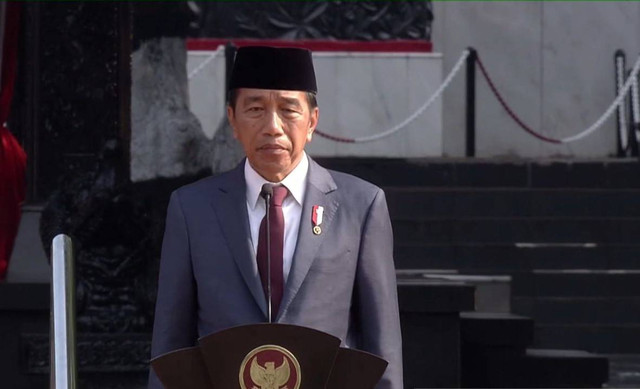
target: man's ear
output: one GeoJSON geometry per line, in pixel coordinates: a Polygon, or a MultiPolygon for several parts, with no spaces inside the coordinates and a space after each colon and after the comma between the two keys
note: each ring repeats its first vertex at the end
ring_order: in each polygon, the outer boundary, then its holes
{"type": "Polygon", "coordinates": [[[319,118],[319,108],[315,107],[310,113],[309,127],[307,135],[307,142],[311,141],[312,139],[313,133],[315,130],[317,126],[319,118]]]}
{"type": "Polygon", "coordinates": [[[232,127],[233,136],[237,139],[236,127],[235,122],[235,114],[234,109],[230,106],[232,105],[227,105],[227,118],[231,127],[232,127]]]}

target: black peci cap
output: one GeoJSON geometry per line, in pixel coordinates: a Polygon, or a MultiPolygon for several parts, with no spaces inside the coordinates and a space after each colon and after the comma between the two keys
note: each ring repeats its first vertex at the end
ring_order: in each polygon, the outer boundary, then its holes
{"type": "Polygon", "coordinates": [[[280,48],[261,46],[239,47],[236,54],[229,85],[229,90],[240,88],[246,88],[305,91],[317,93],[317,88],[315,74],[310,50],[295,48],[280,48]]]}

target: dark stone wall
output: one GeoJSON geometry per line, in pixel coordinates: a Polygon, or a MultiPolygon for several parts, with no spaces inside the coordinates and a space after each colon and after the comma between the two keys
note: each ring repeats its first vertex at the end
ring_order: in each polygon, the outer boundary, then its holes
{"type": "MultiPolygon", "coordinates": [[[[142,387],[147,373],[157,265],[163,224],[166,199],[156,191],[169,192],[160,182],[153,188],[135,188],[129,184],[128,169],[131,21],[131,5],[124,2],[60,2],[54,3],[25,3],[19,79],[12,118],[29,155],[29,202],[45,204],[40,227],[42,242],[47,253],[52,237],[64,232],[73,238],[76,257],[77,295],[77,316],[80,386],[90,388],[142,387]]],[[[20,350],[6,350],[12,355],[21,355],[19,375],[15,382],[26,382],[24,378],[45,374],[49,371],[49,333],[45,332],[18,332],[20,350]]]]}
{"type": "Polygon", "coordinates": [[[348,1],[332,0],[330,1],[258,2],[202,2],[196,3],[200,9],[199,28],[190,35],[199,37],[294,39],[377,40],[412,39],[430,40],[433,16],[431,2],[427,0],[409,1],[348,1]]]}
{"type": "Polygon", "coordinates": [[[40,14],[42,18],[40,40],[41,55],[40,64],[40,107],[41,125],[39,129],[38,182],[43,195],[50,194],[75,176],[95,169],[100,153],[106,142],[117,138],[120,124],[119,116],[118,57],[120,42],[118,31],[118,5],[106,3],[41,3],[40,14]]]}
{"type": "MultiPolygon", "coordinates": [[[[63,231],[74,239],[78,286],[78,319],[81,386],[85,388],[136,388],[144,385],[155,301],[157,269],[166,208],[169,192],[199,176],[162,179],[133,184],[129,181],[130,103],[130,53],[142,40],[164,36],[189,36],[303,39],[313,38],[362,40],[381,39],[429,39],[432,16],[430,2],[276,2],[200,2],[195,9],[186,3],[62,2],[24,2],[19,73],[11,122],[28,154],[29,202],[45,204],[40,231],[46,252],[53,236],[63,231]]],[[[21,350],[6,350],[6,355],[23,355],[24,376],[42,375],[48,372],[48,334],[44,331],[19,332],[21,350]]]]}

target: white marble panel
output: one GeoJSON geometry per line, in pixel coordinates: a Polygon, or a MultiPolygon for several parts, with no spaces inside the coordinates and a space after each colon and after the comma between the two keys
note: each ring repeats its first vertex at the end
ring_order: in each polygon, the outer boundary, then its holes
{"type": "MultiPolygon", "coordinates": [[[[625,49],[627,56],[627,63],[630,68],[637,58],[640,29],[640,5],[635,2],[588,2],[576,4],[556,2],[544,4],[543,79],[543,127],[551,134],[557,137],[566,137],[582,132],[598,119],[615,98],[613,57],[616,49],[625,49]]],[[[596,132],[580,141],[563,146],[559,151],[561,156],[594,157],[605,157],[616,153],[616,136],[615,115],[596,132]]]]}
{"type": "MultiPolygon", "coordinates": [[[[314,53],[314,60],[319,88],[318,98],[320,110],[319,129],[327,133],[347,138],[358,138],[377,134],[387,130],[400,123],[418,109],[433,93],[442,82],[441,55],[435,54],[331,53],[314,53]]],[[[308,148],[310,154],[316,156],[430,157],[442,155],[442,133],[441,100],[437,99],[427,111],[397,133],[381,140],[367,143],[349,144],[335,142],[316,135],[308,148]]]]}
{"type": "MultiPolygon", "coordinates": [[[[541,90],[541,3],[535,2],[441,2],[434,7],[434,24],[443,24],[435,29],[434,42],[435,49],[444,53],[444,73],[446,74],[467,47],[475,47],[499,90],[512,107],[530,127],[540,128],[541,90]]],[[[537,141],[518,128],[495,99],[478,71],[476,86],[476,155],[481,157],[492,156],[517,156],[536,152],[540,146],[537,141]]],[[[444,153],[448,156],[465,156],[465,77],[462,73],[455,80],[445,94],[443,112],[444,120],[444,153]]]]}
{"type": "MultiPolygon", "coordinates": [[[[614,98],[613,69],[613,54],[618,47],[627,51],[629,67],[635,61],[640,43],[640,4],[636,2],[484,2],[480,3],[440,2],[434,4],[434,49],[443,52],[445,74],[465,47],[472,46],[478,50],[497,86],[514,110],[530,127],[549,137],[560,138],[576,134],[590,126],[605,110],[614,98]]],[[[479,80],[477,86],[477,155],[481,157],[527,157],[537,158],[560,157],[601,158],[615,153],[615,121],[610,120],[598,131],[582,141],[563,145],[554,145],[537,140],[521,130],[496,102],[484,81],[479,80]]],[[[450,156],[463,156],[465,141],[465,88],[464,77],[459,77],[445,94],[443,111],[444,123],[444,154],[450,156]]]]}
{"type": "Polygon", "coordinates": [[[187,70],[189,86],[189,99],[190,109],[199,120],[201,124],[203,132],[208,139],[212,139],[220,126],[220,122],[226,118],[226,106],[225,86],[226,64],[224,45],[215,51],[189,51],[187,58],[187,70]]]}
{"type": "MultiPolygon", "coordinates": [[[[314,62],[319,89],[318,98],[320,113],[319,129],[327,133],[347,138],[356,138],[376,134],[394,127],[418,109],[442,83],[441,63],[442,57],[437,54],[329,53],[314,53],[314,62]]],[[[308,148],[310,155],[318,156],[434,157],[442,155],[442,122],[441,109],[442,103],[439,98],[425,113],[394,135],[375,142],[352,144],[339,143],[316,135],[308,148]]],[[[211,140],[225,116],[224,103],[225,99],[224,92],[225,63],[223,52],[218,52],[217,56],[195,74],[195,70],[215,52],[194,51],[188,53],[187,72],[190,76],[189,83],[190,108],[199,120],[207,137],[211,140]]]]}

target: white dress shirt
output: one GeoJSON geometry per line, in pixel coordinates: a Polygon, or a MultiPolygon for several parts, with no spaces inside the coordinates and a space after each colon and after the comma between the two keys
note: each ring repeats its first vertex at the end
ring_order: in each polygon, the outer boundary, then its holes
{"type": "MultiPolygon", "coordinates": [[[[303,200],[305,195],[309,163],[305,152],[298,164],[280,183],[273,184],[282,184],[288,189],[289,193],[285,199],[282,206],[285,224],[283,252],[283,279],[286,283],[290,271],[297,240],[301,217],[303,200]]],[[[260,195],[263,185],[269,182],[257,173],[246,159],[245,162],[244,171],[246,186],[247,206],[254,257],[256,257],[260,225],[266,211],[264,199],[260,195]]]]}

